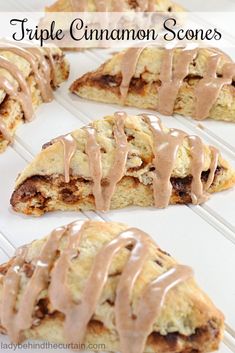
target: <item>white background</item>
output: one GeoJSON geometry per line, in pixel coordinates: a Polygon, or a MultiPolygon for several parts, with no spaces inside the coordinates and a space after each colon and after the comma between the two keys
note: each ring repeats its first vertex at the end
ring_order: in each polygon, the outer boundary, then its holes
{"type": "MultiPolygon", "coordinates": [[[[194,268],[197,280],[226,315],[226,331],[224,341],[219,352],[228,353],[235,352],[235,278],[234,274],[235,264],[235,191],[231,190],[215,195],[203,206],[172,206],[164,210],[135,208],[113,211],[106,214],[90,212],[84,214],[78,213],[52,213],[39,218],[26,217],[13,212],[8,204],[14,185],[15,178],[40,150],[43,144],[58,135],[66,133],[96,119],[120,109],[120,107],[95,103],[80,99],[69,94],[68,88],[72,81],[86,72],[95,69],[104,59],[108,57],[108,53],[100,50],[94,50],[81,53],[67,54],[71,65],[71,72],[69,80],[55,94],[55,99],[52,103],[43,105],[36,111],[36,118],[32,123],[21,126],[17,131],[15,144],[4,153],[0,155],[0,262],[4,262],[13,254],[16,247],[37,238],[44,236],[55,227],[72,221],[78,218],[87,218],[125,222],[132,226],[138,226],[151,234],[161,246],[167,250],[181,262],[190,265],[194,268]]],[[[228,160],[235,166],[235,124],[222,122],[204,121],[201,129],[196,121],[178,116],[173,118],[162,117],[165,125],[183,129],[190,133],[199,135],[208,143],[217,146],[228,160]]],[[[231,0],[222,1],[182,0],[177,2],[194,11],[235,11],[235,2],[231,0]]],[[[30,10],[41,11],[49,1],[17,0],[1,1],[0,6],[1,11],[26,11],[30,10]]],[[[232,47],[226,50],[235,59],[232,47]]],[[[0,336],[1,342],[9,342],[6,337],[0,336]]],[[[125,109],[130,112],[141,112],[135,109],[125,109]]]]}

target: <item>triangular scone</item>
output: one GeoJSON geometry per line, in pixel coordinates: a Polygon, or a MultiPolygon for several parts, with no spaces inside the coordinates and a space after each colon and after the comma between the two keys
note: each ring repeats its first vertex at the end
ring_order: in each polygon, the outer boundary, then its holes
{"type": "Polygon", "coordinates": [[[120,0],[119,1],[115,0],[62,0],[58,0],[53,4],[45,8],[45,12],[81,12],[85,11],[94,12],[94,11],[101,12],[107,12],[105,11],[114,12],[131,11],[154,12],[173,12],[182,11],[182,7],[169,0],[120,0]]]}
{"type": "Polygon", "coordinates": [[[77,130],[68,135],[57,138],[45,145],[43,149],[30,165],[18,177],[11,201],[14,210],[27,214],[40,215],[46,212],[56,210],[86,210],[90,209],[105,210],[124,207],[131,205],[165,207],[169,204],[184,203],[202,204],[208,198],[209,194],[229,188],[235,183],[235,174],[231,167],[222,159],[218,151],[213,147],[204,145],[200,138],[188,135],[180,130],[164,128],[157,117],[150,115],[129,116],[123,112],[118,112],[101,120],[95,121],[86,127],[77,130]]]}
{"type": "Polygon", "coordinates": [[[4,151],[9,143],[13,140],[15,131],[18,125],[23,122],[32,120],[35,109],[43,102],[50,102],[53,98],[53,89],[57,89],[58,85],[68,78],[69,70],[69,65],[63,53],[60,49],[55,47],[45,48],[40,48],[32,47],[28,45],[24,47],[20,47],[11,42],[4,41],[0,41],[0,153],[4,151]]]}
{"type": "Polygon", "coordinates": [[[115,222],[77,221],[67,226],[57,228],[48,236],[19,249],[14,258],[0,267],[0,323],[2,332],[8,334],[11,340],[16,343],[28,339],[37,339],[70,344],[70,348],[76,349],[89,350],[129,353],[153,352],[157,353],[210,352],[217,349],[223,334],[224,324],[223,315],[218,311],[210,300],[200,289],[194,281],[192,268],[178,264],[169,254],[159,248],[147,234],[138,229],[115,222]]]}
{"type": "Polygon", "coordinates": [[[87,73],[72,84],[70,90],[81,97],[102,102],[152,109],[166,115],[171,115],[175,113],[187,116],[191,116],[198,120],[209,118],[235,122],[235,65],[226,54],[215,48],[194,48],[190,47],[169,49],[151,46],[142,48],[131,48],[116,54],[95,71],[87,73]]]}

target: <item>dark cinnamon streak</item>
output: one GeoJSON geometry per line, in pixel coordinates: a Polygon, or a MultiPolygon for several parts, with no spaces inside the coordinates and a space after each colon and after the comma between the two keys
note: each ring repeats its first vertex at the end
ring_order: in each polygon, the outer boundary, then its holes
{"type": "MultiPolygon", "coordinates": [[[[10,202],[14,209],[19,202],[26,203],[30,203],[31,200],[37,200],[36,205],[32,206],[29,206],[29,209],[39,208],[43,213],[47,211],[47,206],[50,201],[50,195],[45,195],[41,189],[40,185],[44,185],[51,189],[52,185],[57,190],[60,200],[66,204],[71,205],[78,205],[84,201],[87,202],[95,207],[94,200],[92,193],[86,196],[82,192],[83,185],[89,184],[91,188],[92,183],[91,181],[76,177],[71,177],[69,183],[64,183],[63,176],[55,178],[48,176],[35,175],[35,176],[28,178],[22,185],[17,188],[12,195],[10,202]]],[[[170,180],[173,187],[172,194],[177,201],[175,202],[183,204],[191,202],[190,189],[192,180],[192,176],[187,176],[186,178],[180,178],[172,177],[170,180]]],[[[205,185],[210,172],[209,170],[202,173],[201,178],[203,185],[205,185]]],[[[133,177],[123,177],[133,181],[133,187],[140,184],[139,180],[133,177]]],[[[214,178],[224,171],[222,167],[217,167],[214,178]]]]}

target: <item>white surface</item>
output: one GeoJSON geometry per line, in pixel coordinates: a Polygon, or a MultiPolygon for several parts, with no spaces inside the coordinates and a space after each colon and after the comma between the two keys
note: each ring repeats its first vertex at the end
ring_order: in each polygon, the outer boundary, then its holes
{"type": "MultiPolygon", "coordinates": [[[[83,100],[68,94],[68,87],[75,78],[88,71],[95,69],[108,55],[103,51],[90,51],[89,52],[67,54],[71,64],[71,72],[69,81],[58,90],[55,95],[56,100],[49,104],[45,104],[39,108],[36,114],[36,118],[32,123],[23,125],[18,130],[15,145],[0,156],[0,171],[1,175],[0,192],[0,262],[6,261],[8,257],[12,255],[15,247],[45,235],[56,226],[68,223],[80,217],[85,217],[123,222],[139,227],[150,233],[159,245],[167,250],[181,262],[190,265],[194,268],[197,280],[226,315],[227,326],[224,342],[221,346],[220,353],[228,353],[235,352],[235,282],[234,278],[235,258],[235,235],[234,231],[235,223],[235,193],[233,189],[213,196],[205,206],[173,206],[164,210],[133,208],[101,214],[89,212],[85,214],[75,213],[52,213],[40,218],[27,217],[13,213],[9,206],[9,200],[16,176],[41,148],[42,144],[54,137],[79,127],[93,119],[100,118],[121,108],[117,106],[100,104],[83,100]]],[[[190,119],[179,117],[169,118],[163,117],[164,122],[167,126],[178,127],[191,133],[200,135],[206,142],[218,146],[228,160],[235,166],[235,124],[209,121],[205,121],[201,124],[203,129],[198,127],[198,123],[190,119]]],[[[1,2],[1,10],[22,10],[27,9],[41,10],[46,1],[21,1],[11,0],[6,3],[1,2]]],[[[196,11],[203,1],[183,1],[177,1],[196,11]]],[[[234,1],[223,1],[224,9],[235,9],[234,1]]],[[[214,6],[213,10],[221,8],[222,2],[210,1],[214,6]]],[[[2,336],[0,342],[9,342],[7,338],[2,336]]],[[[129,113],[140,110],[128,108],[129,113]]],[[[29,350],[34,353],[40,350],[29,350]]]]}

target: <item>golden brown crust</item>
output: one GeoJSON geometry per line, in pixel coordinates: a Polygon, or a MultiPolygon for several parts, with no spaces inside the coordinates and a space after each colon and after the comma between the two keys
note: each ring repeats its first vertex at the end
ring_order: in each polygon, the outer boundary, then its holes
{"type": "MultiPolygon", "coordinates": [[[[124,51],[115,55],[109,60],[103,64],[95,71],[87,73],[73,82],[69,90],[83,98],[89,99],[102,102],[136,107],[144,109],[151,109],[156,110],[158,105],[158,90],[161,85],[160,76],[160,70],[162,59],[163,49],[151,47],[144,49],[140,56],[134,76],[131,81],[128,93],[124,104],[120,92],[120,85],[122,80],[121,67],[121,61],[125,52],[124,51]]],[[[198,82],[204,75],[207,69],[206,66],[209,54],[215,49],[208,49],[200,49],[196,58],[189,66],[189,72],[180,89],[177,96],[174,107],[174,113],[186,116],[193,116],[195,107],[195,87],[198,82]]],[[[235,89],[234,85],[225,85],[222,89],[216,102],[211,109],[208,117],[216,120],[235,121],[235,89]]],[[[229,58],[225,54],[221,53],[222,57],[217,70],[217,74],[220,75],[222,66],[227,62],[231,62],[229,58]]],[[[176,58],[180,50],[176,50],[174,54],[176,58]]]]}
{"type": "MultiPolygon", "coordinates": [[[[1,119],[11,137],[13,137],[17,127],[25,121],[24,114],[20,103],[9,96],[2,90],[0,90],[0,111],[1,119]]],[[[33,107],[35,110],[43,102],[42,99],[39,88],[37,85],[34,74],[31,70],[29,63],[17,55],[16,54],[8,53],[6,49],[5,55],[2,51],[1,55],[4,54],[10,61],[15,62],[22,71],[23,72],[31,92],[33,107]]],[[[67,60],[61,50],[57,48],[53,48],[52,51],[53,55],[53,59],[55,63],[55,74],[58,85],[59,84],[68,79],[69,71],[69,65],[67,60]]],[[[9,143],[4,137],[0,131],[0,153],[5,150],[9,143]]],[[[52,87],[54,82],[51,82],[52,87]]]]}
{"type": "MultiPolygon", "coordinates": [[[[218,311],[210,300],[199,288],[192,277],[180,284],[173,290],[168,293],[163,307],[152,328],[152,332],[149,336],[145,352],[169,353],[208,352],[217,349],[223,334],[223,315],[218,311]]],[[[116,329],[114,315],[115,292],[121,274],[130,254],[130,249],[123,248],[113,260],[109,273],[107,281],[95,312],[89,324],[85,341],[86,347],[90,344],[103,344],[103,346],[97,347],[96,351],[119,351],[119,339],[116,329]]],[[[67,285],[75,301],[80,297],[85,285],[85,280],[90,272],[96,255],[101,248],[117,236],[121,232],[128,229],[127,225],[111,222],[102,222],[90,221],[86,223],[78,254],[71,261],[67,285]]],[[[50,342],[65,343],[65,338],[63,332],[64,315],[54,310],[50,302],[47,287],[38,296],[33,315],[33,324],[31,328],[24,331],[24,339],[42,339],[50,342]]],[[[176,262],[169,254],[152,244],[150,248],[149,256],[136,282],[130,301],[134,309],[146,284],[175,266],[176,262]]],[[[21,279],[18,298],[20,298],[27,286],[35,270],[35,261],[47,239],[46,238],[32,242],[28,247],[28,253],[20,272],[21,279]]],[[[12,259],[9,264],[2,264],[0,274],[0,304],[2,296],[2,286],[6,270],[10,267],[12,259]]],[[[66,233],[60,241],[58,257],[66,247],[68,240],[66,233]]],[[[2,332],[6,333],[3,327],[2,332]]]]}

